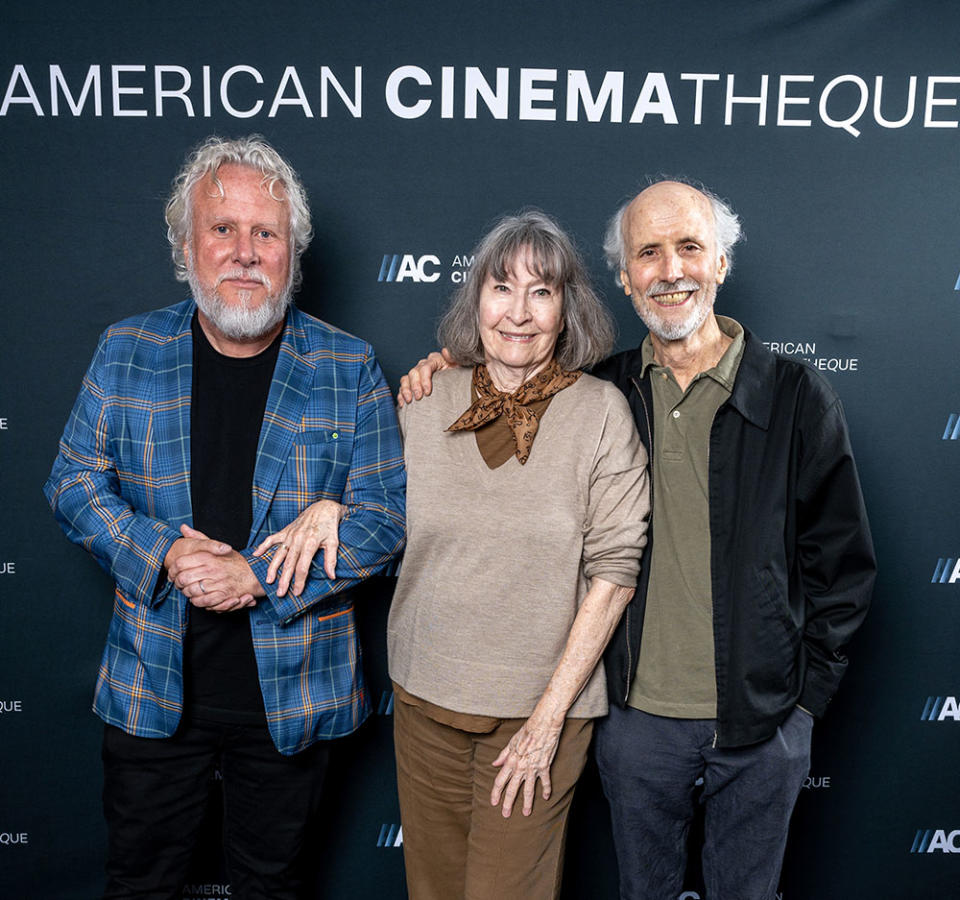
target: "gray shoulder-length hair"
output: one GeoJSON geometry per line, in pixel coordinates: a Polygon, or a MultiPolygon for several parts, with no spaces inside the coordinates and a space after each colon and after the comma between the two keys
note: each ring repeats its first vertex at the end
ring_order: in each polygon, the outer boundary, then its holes
{"type": "Polygon", "coordinates": [[[563,289],[563,326],[554,354],[561,368],[573,370],[591,366],[609,354],[615,340],[615,329],[611,316],[593,289],[583,263],[571,239],[553,218],[538,210],[528,209],[499,219],[473,251],[474,260],[467,279],[453,294],[451,302],[438,327],[438,339],[461,365],[483,363],[485,358],[479,327],[479,305],[482,288],[488,277],[504,279],[511,271],[518,254],[528,249],[532,273],[552,287],[563,289]]]}
{"type": "Polygon", "coordinates": [[[287,203],[290,230],[292,287],[296,289],[301,281],[300,258],[312,239],[311,218],[305,190],[295,171],[262,136],[256,134],[232,140],[211,136],[193,150],[173,181],[172,192],[165,209],[168,238],[178,281],[187,281],[187,267],[183,244],[189,240],[192,223],[192,203],[194,187],[208,175],[223,196],[223,186],[216,175],[220,167],[229,164],[241,165],[259,171],[263,177],[262,184],[275,200],[287,203]]]}

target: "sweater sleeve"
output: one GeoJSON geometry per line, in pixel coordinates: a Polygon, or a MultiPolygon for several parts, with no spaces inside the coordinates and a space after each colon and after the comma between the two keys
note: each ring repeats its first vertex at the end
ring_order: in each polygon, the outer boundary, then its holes
{"type": "Polygon", "coordinates": [[[642,550],[646,543],[646,534],[650,510],[647,453],[638,436],[626,399],[613,386],[605,386],[603,393],[606,409],[596,447],[590,479],[584,526],[583,559],[584,574],[590,579],[599,577],[618,585],[633,588],[636,584],[642,550]]]}

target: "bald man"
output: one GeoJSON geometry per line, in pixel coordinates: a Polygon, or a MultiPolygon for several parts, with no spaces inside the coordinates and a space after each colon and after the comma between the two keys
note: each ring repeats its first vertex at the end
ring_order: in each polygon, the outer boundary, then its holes
{"type": "MultiPolygon", "coordinates": [[[[775,356],[740,324],[713,311],[718,288],[729,275],[741,223],[731,208],[708,191],[671,180],[654,183],[621,208],[611,221],[604,246],[608,261],[649,332],[642,345],[603,362],[593,374],[612,380],[627,396],[652,466],[652,518],[639,584],[604,657],[612,710],[597,730],[596,754],[610,808],[624,900],[673,900],[683,888],[689,826],[699,802],[706,808],[702,862],[707,896],[713,900],[770,900],[776,892],[791,813],[809,768],[812,727],[834,694],[848,662],[840,651],[866,615],[875,574],[875,557],[843,413],[834,390],[806,364],[775,356]]],[[[431,372],[448,362],[433,353],[402,384],[401,402],[429,394],[431,372]]]]}

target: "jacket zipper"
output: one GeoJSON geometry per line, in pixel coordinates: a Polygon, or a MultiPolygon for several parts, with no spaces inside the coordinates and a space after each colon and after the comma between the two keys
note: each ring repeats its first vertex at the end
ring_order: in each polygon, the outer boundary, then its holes
{"type": "MultiPolygon", "coordinates": [[[[708,528],[711,540],[711,557],[713,544],[712,523],[709,518],[709,489],[710,467],[710,451],[712,443],[713,430],[718,416],[729,402],[729,396],[717,409],[708,435],[707,456],[708,488],[708,528]]],[[[714,637],[715,671],[719,668],[716,651],[716,598],[712,596],[712,614],[714,622],[714,637]]],[[[716,717],[717,728],[715,731],[712,745],[715,750],[718,744],[720,709],[720,700],[718,691],[716,717]]],[[[713,567],[711,558],[711,583],[713,567]]]]}
{"type": "MultiPolygon", "coordinates": [[[[653,455],[652,440],[650,429],[650,422],[649,411],[638,381],[635,376],[631,376],[631,380],[637,392],[643,407],[646,429],[648,456],[651,470],[649,474],[649,494],[651,514],[651,526],[652,524],[653,492],[652,459],[653,455]]],[[[632,645],[630,631],[630,616],[627,610],[626,629],[627,657],[628,666],[627,677],[623,702],[627,704],[629,697],[631,682],[631,675],[633,671],[632,656],[632,645]]]]}

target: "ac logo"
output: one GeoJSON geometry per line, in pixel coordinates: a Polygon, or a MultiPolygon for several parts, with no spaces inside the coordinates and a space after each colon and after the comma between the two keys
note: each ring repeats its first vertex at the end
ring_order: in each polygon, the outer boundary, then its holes
{"type": "Polygon", "coordinates": [[[402,826],[395,824],[382,824],[377,841],[377,847],[385,848],[390,847],[394,848],[401,847],[403,843],[402,826]]]}
{"type": "Polygon", "coordinates": [[[433,267],[440,267],[440,259],[431,253],[417,257],[411,254],[385,254],[382,259],[378,282],[402,282],[408,280],[418,283],[431,283],[437,281],[440,277],[440,270],[428,270],[428,266],[433,267]]]}
{"type": "Polygon", "coordinates": [[[936,852],[949,853],[960,853],[960,830],[953,830],[948,833],[946,830],[918,829],[910,853],[932,853],[936,852]]]}
{"type": "Polygon", "coordinates": [[[943,584],[947,583],[952,584],[960,580],[960,558],[938,558],[938,561],[931,582],[943,584]]]}
{"type": "Polygon", "coordinates": [[[942,437],[943,440],[960,440],[960,416],[956,413],[951,413],[948,417],[947,424],[942,437]]]}
{"type": "Polygon", "coordinates": [[[952,696],[940,697],[929,696],[927,699],[921,714],[921,721],[932,722],[942,722],[949,719],[955,722],[960,722],[960,705],[958,705],[957,698],[952,696]]]}

